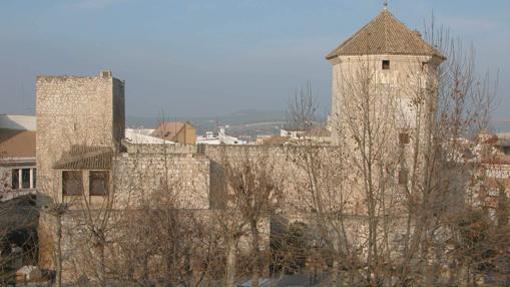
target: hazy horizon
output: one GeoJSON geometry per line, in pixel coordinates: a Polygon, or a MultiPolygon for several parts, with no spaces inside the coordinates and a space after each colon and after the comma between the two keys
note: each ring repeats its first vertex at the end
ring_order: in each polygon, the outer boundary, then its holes
{"type": "MultiPolygon", "coordinates": [[[[126,113],[135,117],[156,117],[163,112],[170,117],[212,117],[248,109],[264,111],[284,110],[288,99],[298,87],[310,80],[323,112],[329,110],[331,67],[323,56],[377,15],[382,7],[382,0],[351,1],[328,0],[317,2],[301,0],[263,1],[248,0],[210,1],[145,1],[133,0],[19,1],[2,1],[0,12],[0,36],[3,40],[0,50],[0,113],[21,114],[33,114],[35,77],[39,74],[60,75],[95,75],[102,69],[112,69],[114,76],[126,81],[126,113]]],[[[510,100],[506,93],[510,88],[510,57],[507,51],[510,46],[510,33],[503,33],[510,25],[510,3],[502,0],[492,1],[490,5],[477,1],[412,1],[390,0],[390,11],[412,29],[422,30],[423,24],[434,13],[437,22],[451,29],[453,36],[461,38],[466,46],[473,45],[477,52],[477,65],[483,73],[487,68],[495,74],[499,70],[499,90],[494,118],[509,118],[510,100]]]]}

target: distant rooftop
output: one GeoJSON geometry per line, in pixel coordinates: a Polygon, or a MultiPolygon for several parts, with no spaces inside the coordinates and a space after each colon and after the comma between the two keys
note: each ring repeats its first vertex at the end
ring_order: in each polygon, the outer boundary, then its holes
{"type": "Polygon", "coordinates": [[[20,130],[31,131],[36,131],[36,117],[31,115],[16,115],[0,114],[0,129],[20,130]]]}
{"type": "Polygon", "coordinates": [[[129,129],[125,129],[125,138],[129,143],[138,144],[175,144],[175,142],[159,138],[151,135],[154,130],[155,129],[131,129],[127,128],[129,129]]]}
{"type": "Polygon", "coordinates": [[[36,144],[36,116],[20,115],[4,115],[0,115],[0,157],[1,161],[19,159],[23,159],[23,161],[32,160],[35,158],[36,144]]]}

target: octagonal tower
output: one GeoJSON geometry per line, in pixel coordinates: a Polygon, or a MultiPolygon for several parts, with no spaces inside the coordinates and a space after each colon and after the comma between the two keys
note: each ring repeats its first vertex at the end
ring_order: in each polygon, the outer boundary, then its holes
{"type": "Polygon", "coordinates": [[[385,7],[376,17],[358,31],[329,53],[326,58],[332,65],[332,91],[331,110],[328,120],[328,127],[332,130],[333,139],[337,141],[343,135],[349,137],[350,127],[359,123],[363,117],[363,113],[371,115],[373,120],[383,120],[394,121],[392,125],[400,130],[407,130],[415,128],[423,120],[431,120],[437,96],[437,68],[446,59],[437,49],[422,39],[419,32],[411,30],[393,16],[385,7]]]}

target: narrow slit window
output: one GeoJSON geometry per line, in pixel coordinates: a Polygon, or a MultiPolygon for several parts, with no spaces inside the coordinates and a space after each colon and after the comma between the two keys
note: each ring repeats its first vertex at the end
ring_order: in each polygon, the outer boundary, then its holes
{"type": "Polygon", "coordinates": [[[22,182],[21,186],[23,189],[27,189],[30,188],[30,169],[28,168],[26,169],[21,169],[22,177],[22,182]]]}
{"type": "Polygon", "coordinates": [[[19,175],[19,169],[13,169],[12,172],[12,178],[11,185],[12,189],[18,189],[20,188],[19,175]]]}
{"type": "Polygon", "coordinates": [[[33,168],[32,171],[33,171],[32,182],[33,186],[31,187],[36,188],[37,176],[36,168],[33,168]]]}
{"type": "Polygon", "coordinates": [[[383,60],[382,63],[382,69],[385,70],[389,70],[390,68],[390,61],[388,60],[383,60]]]}
{"type": "Polygon", "coordinates": [[[422,62],[422,66],[421,67],[423,72],[427,67],[428,63],[428,62],[422,62]]]}
{"type": "Polygon", "coordinates": [[[398,184],[401,185],[406,185],[408,181],[408,174],[407,170],[400,170],[398,173],[398,184]]]}

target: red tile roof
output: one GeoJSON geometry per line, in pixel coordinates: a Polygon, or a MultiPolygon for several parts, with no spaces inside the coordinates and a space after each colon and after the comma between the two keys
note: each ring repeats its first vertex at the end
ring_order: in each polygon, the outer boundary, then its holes
{"type": "Polygon", "coordinates": [[[183,122],[161,122],[158,127],[153,131],[152,136],[168,140],[173,140],[173,139],[178,132],[185,127],[185,123],[183,122]]]}
{"type": "Polygon", "coordinates": [[[0,128],[0,158],[30,157],[35,157],[36,151],[36,131],[21,130],[3,129],[0,128]]]}

